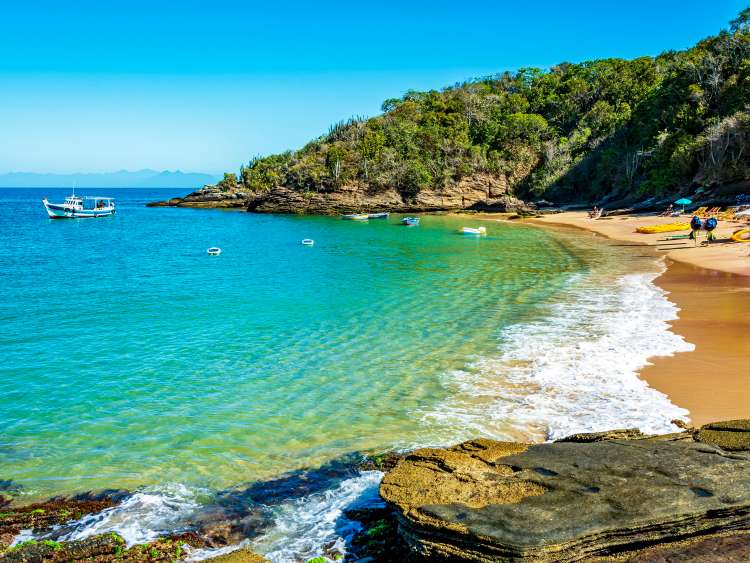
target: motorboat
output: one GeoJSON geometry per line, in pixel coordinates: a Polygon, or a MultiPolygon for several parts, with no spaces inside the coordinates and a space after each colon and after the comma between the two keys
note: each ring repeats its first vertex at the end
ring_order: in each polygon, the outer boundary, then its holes
{"type": "Polygon", "coordinates": [[[368,216],[369,219],[387,219],[391,213],[387,212],[378,212],[376,213],[369,213],[368,216]]]}
{"type": "Polygon", "coordinates": [[[211,247],[206,250],[209,255],[216,256],[220,255],[222,251],[219,247],[211,247]]]}
{"type": "Polygon", "coordinates": [[[313,246],[314,244],[314,240],[312,239],[306,238],[301,241],[301,244],[307,246],[313,246]]]}
{"type": "Polygon", "coordinates": [[[473,227],[461,227],[463,228],[459,231],[463,234],[470,235],[482,236],[486,235],[486,227],[471,228],[473,227]]]}
{"type": "Polygon", "coordinates": [[[366,221],[369,219],[369,215],[365,213],[356,213],[354,214],[345,214],[341,215],[342,219],[349,220],[366,221]]]}
{"type": "Polygon", "coordinates": [[[401,223],[406,226],[418,226],[420,222],[420,218],[416,217],[405,217],[401,219],[401,223]]]}
{"type": "Polygon", "coordinates": [[[48,217],[56,219],[63,218],[95,218],[109,216],[114,214],[116,209],[114,198],[97,196],[88,196],[84,197],[78,196],[73,192],[70,196],[66,197],[63,203],[52,203],[45,197],[42,202],[48,214],[48,217]]]}

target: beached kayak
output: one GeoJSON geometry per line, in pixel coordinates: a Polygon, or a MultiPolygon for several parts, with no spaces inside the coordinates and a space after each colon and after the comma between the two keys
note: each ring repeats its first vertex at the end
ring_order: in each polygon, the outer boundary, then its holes
{"type": "Polygon", "coordinates": [[[644,234],[667,232],[687,230],[691,228],[689,223],[679,222],[681,223],[672,223],[659,225],[645,226],[636,228],[636,232],[644,234]]]}

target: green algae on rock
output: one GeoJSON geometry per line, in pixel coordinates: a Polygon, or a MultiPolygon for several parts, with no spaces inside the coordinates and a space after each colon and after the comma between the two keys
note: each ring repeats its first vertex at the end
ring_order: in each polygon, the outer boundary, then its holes
{"type": "Polygon", "coordinates": [[[702,442],[715,445],[725,450],[732,451],[750,450],[750,420],[744,419],[740,419],[706,424],[698,430],[695,436],[696,440],[702,442]]]}

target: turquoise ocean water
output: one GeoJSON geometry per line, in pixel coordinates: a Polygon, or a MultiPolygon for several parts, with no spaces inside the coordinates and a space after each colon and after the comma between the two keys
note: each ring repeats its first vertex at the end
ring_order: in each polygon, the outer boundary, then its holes
{"type": "MultiPolygon", "coordinates": [[[[649,355],[672,353],[685,344],[664,325],[675,310],[651,281],[659,269],[652,257],[634,258],[629,250],[573,233],[557,233],[532,227],[487,223],[488,237],[475,238],[457,235],[458,226],[479,224],[469,217],[425,216],[418,228],[399,227],[397,217],[360,223],[328,217],[265,216],[232,211],[146,208],[143,203],[180,194],[174,190],[97,190],[118,199],[118,215],[96,220],[47,220],[40,199],[61,200],[68,190],[0,190],[0,351],[0,479],[12,493],[30,498],[107,487],[184,487],[204,493],[320,464],[348,453],[443,443],[477,434],[545,439],[558,428],[579,430],[638,418],[644,400],[665,405],[663,415],[641,414],[654,427],[668,425],[672,404],[633,376],[649,355]],[[641,336],[662,344],[655,350],[631,341],[624,352],[607,319],[626,313],[619,324],[651,318],[655,333],[641,336]],[[609,391],[610,377],[598,386],[591,363],[605,367],[626,356],[622,379],[609,391]],[[606,392],[642,404],[593,408],[606,392]],[[220,257],[207,256],[206,247],[221,246],[220,257]],[[599,346],[581,356],[576,350],[593,342],[599,346]],[[597,390],[595,400],[582,391],[588,383],[597,390]],[[300,245],[302,238],[315,239],[314,248],[300,245]],[[634,259],[641,273],[631,275],[634,259]]],[[[273,552],[269,538],[264,551],[273,552]]]]}

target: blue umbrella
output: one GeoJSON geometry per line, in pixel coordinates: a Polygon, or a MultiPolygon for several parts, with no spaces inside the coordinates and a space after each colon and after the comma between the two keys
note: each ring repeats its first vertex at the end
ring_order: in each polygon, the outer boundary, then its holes
{"type": "Polygon", "coordinates": [[[674,202],[675,204],[683,206],[682,213],[685,213],[684,206],[692,203],[692,200],[688,198],[681,198],[674,202]]]}

